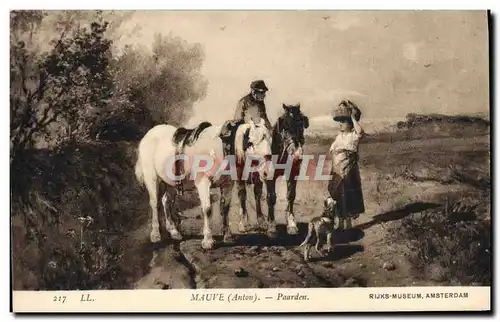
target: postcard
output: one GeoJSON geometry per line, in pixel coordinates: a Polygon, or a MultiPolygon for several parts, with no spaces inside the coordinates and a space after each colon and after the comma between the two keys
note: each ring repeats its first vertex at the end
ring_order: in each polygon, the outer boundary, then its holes
{"type": "Polygon", "coordinates": [[[367,312],[490,311],[492,251],[491,227],[490,12],[483,10],[407,10],[403,11],[279,10],[112,10],[11,10],[10,19],[10,131],[12,312],[39,312],[214,312],[367,312]]]}

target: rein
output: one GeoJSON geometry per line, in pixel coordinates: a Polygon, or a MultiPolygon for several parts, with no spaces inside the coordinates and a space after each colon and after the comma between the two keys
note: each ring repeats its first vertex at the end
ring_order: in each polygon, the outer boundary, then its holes
{"type": "Polygon", "coordinates": [[[286,155],[286,151],[289,146],[294,143],[294,138],[291,136],[286,137],[286,134],[281,130],[283,130],[280,126],[280,119],[277,120],[276,126],[277,134],[280,139],[280,146],[281,144],[279,155],[279,160],[281,160],[286,155]]]}

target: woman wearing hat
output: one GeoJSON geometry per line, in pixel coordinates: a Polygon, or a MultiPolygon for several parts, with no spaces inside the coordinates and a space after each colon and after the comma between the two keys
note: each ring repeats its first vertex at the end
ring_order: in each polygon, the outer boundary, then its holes
{"type": "Polygon", "coordinates": [[[361,116],[361,112],[355,104],[348,100],[343,100],[334,112],[333,120],[340,123],[340,131],[331,146],[329,151],[332,156],[332,167],[331,172],[332,178],[328,185],[328,190],[330,197],[337,201],[340,220],[339,223],[339,229],[343,229],[345,220],[346,228],[350,228],[352,224],[351,220],[356,218],[365,211],[360,174],[358,163],[358,148],[360,139],[363,137],[364,131],[358,122],[361,116]]]}

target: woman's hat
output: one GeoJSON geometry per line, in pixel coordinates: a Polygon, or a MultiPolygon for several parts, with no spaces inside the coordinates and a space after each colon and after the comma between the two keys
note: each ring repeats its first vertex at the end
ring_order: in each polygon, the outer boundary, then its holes
{"type": "Polygon", "coordinates": [[[354,117],[358,122],[360,119],[362,114],[360,110],[357,105],[349,100],[342,100],[338,106],[338,107],[333,110],[333,120],[339,122],[345,120],[350,120],[351,118],[351,111],[354,110],[354,117]]]}

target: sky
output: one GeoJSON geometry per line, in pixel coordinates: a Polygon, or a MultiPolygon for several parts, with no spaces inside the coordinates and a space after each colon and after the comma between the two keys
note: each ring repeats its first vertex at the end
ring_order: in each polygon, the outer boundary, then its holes
{"type": "Polygon", "coordinates": [[[188,123],[192,124],[204,120],[220,123],[233,116],[238,99],[249,92],[249,83],[255,79],[263,79],[270,89],[265,103],[272,121],[282,110],[282,103],[300,102],[304,113],[312,118],[330,115],[333,108],[345,97],[359,104],[365,119],[402,119],[409,113],[442,113],[446,114],[489,113],[489,95],[488,34],[486,12],[482,11],[241,11],[136,11],[119,27],[123,35],[118,44],[133,43],[151,45],[155,33],[172,34],[193,43],[201,43],[205,56],[202,72],[208,81],[207,96],[194,105],[194,115],[188,123]]]}

